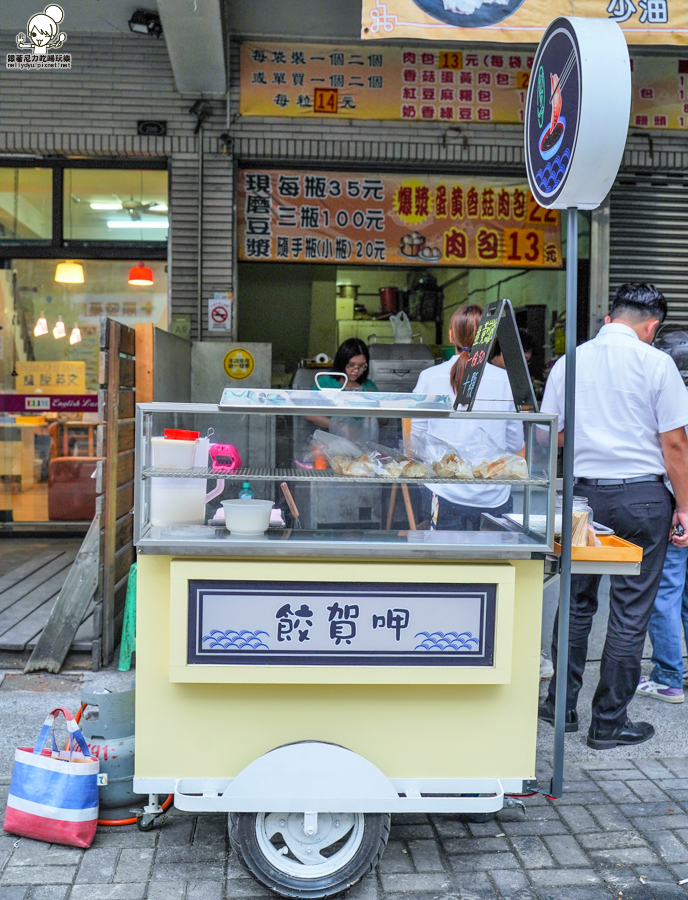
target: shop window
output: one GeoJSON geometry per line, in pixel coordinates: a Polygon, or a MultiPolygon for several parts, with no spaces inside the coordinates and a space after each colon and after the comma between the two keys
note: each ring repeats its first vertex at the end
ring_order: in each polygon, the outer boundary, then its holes
{"type": "Polygon", "coordinates": [[[143,322],[168,329],[168,285],[165,261],[137,257],[124,260],[13,258],[0,272],[0,472],[0,522],[63,522],[89,519],[94,513],[95,482],[90,476],[95,466],[100,318],[106,315],[130,326],[143,322]]]}
{"type": "MultiPolygon", "coordinates": [[[[82,282],[63,283],[55,279],[61,277],[60,270],[66,260],[50,259],[18,259],[11,262],[16,273],[15,308],[16,316],[25,339],[18,351],[18,360],[27,359],[42,362],[83,360],[86,364],[85,389],[94,392],[98,387],[98,330],[101,317],[107,316],[130,326],[138,322],[147,322],[167,330],[167,285],[166,264],[161,261],[143,261],[151,274],[153,283],[149,285],[133,285],[128,282],[132,268],[138,267],[141,260],[80,260],[75,263],[81,270],[82,282]],[[76,327],[82,340],[70,340],[76,327]],[[58,322],[64,323],[65,337],[58,336],[62,330],[58,322]]],[[[13,385],[6,384],[5,389],[12,390],[13,385]]]]}
{"type": "Polygon", "coordinates": [[[45,241],[52,239],[52,168],[28,168],[0,167],[0,243],[20,241],[45,241]]]}
{"type": "Polygon", "coordinates": [[[63,193],[63,234],[66,241],[162,242],[167,240],[169,224],[168,215],[168,175],[166,170],[66,168],[64,172],[63,193]]]}

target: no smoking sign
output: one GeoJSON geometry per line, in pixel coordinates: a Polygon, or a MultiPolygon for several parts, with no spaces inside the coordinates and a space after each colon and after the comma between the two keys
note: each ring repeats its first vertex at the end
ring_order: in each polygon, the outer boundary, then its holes
{"type": "Polygon", "coordinates": [[[232,329],[232,304],[233,298],[231,294],[227,293],[218,293],[208,300],[208,331],[229,333],[232,329]]]}

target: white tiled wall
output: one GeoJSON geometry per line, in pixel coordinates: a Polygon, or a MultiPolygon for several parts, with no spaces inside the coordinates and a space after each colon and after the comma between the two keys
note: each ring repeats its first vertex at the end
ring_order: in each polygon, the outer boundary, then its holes
{"type": "MultiPolygon", "coordinates": [[[[168,157],[170,161],[171,271],[170,276],[172,311],[192,315],[192,337],[196,337],[197,279],[198,178],[197,138],[193,134],[195,119],[187,113],[192,102],[177,94],[164,40],[128,33],[117,35],[70,35],[64,50],[72,54],[72,70],[55,72],[22,72],[5,70],[4,54],[15,50],[14,33],[0,32],[0,154],[88,156],[168,157]],[[162,119],[169,123],[166,138],[137,137],[136,124],[138,119],[162,119]]],[[[225,101],[211,101],[212,115],[204,127],[203,299],[216,290],[230,290],[233,285],[233,169],[235,160],[300,163],[316,161],[343,168],[355,164],[375,169],[393,166],[471,169],[489,167],[493,172],[523,172],[522,130],[519,126],[477,125],[446,126],[440,123],[413,123],[370,121],[267,118],[238,119],[238,43],[230,43],[230,93],[229,126],[225,101]],[[223,154],[220,134],[229,131],[233,152],[223,154]]],[[[636,133],[629,138],[624,164],[632,167],[688,169],[688,149],[682,135],[655,134],[636,133]]]]}

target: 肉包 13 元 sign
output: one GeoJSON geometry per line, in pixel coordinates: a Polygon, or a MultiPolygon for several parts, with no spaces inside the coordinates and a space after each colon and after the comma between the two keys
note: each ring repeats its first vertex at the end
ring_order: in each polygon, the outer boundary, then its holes
{"type": "Polygon", "coordinates": [[[493,666],[494,660],[496,585],[348,584],[345,589],[329,583],[210,581],[188,581],[188,664],[415,666],[493,666]]]}
{"type": "Polygon", "coordinates": [[[525,136],[526,165],[530,187],[537,202],[542,207],[560,209],[571,207],[594,209],[605,199],[616,177],[626,143],[631,101],[631,71],[627,45],[622,30],[611,20],[561,17],[553,21],[540,43],[533,68],[526,106],[525,136]]]}
{"type": "Polygon", "coordinates": [[[539,207],[523,182],[467,177],[340,172],[271,170],[240,170],[238,177],[238,235],[239,257],[242,261],[274,261],[312,263],[348,263],[382,265],[497,266],[560,268],[562,264],[559,213],[539,207]]]}

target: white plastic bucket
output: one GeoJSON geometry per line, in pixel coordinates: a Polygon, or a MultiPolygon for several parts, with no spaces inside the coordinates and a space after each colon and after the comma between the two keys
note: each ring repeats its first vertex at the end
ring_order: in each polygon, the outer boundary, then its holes
{"type": "MultiPolygon", "coordinates": [[[[208,494],[206,479],[156,477],[151,480],[150,522],[152,526],[205,525],[205,508],[207,502],[220,494],[224,488],[224,483],[218,481],[215,489],[208,494]]],[[[181,441],[171,441],[153,437],[153,465],[164,465],[157,462],[156,447],[160,448],[160,443],[192,446],[192,453],[187,463],[166,463],[167,466],[177,468],[204,468],[208,466],[209,438],[201,438],[195,442],[181,441]]],[[[182,458],[182,454],[189,451],[178,446],[171,451],[164,447],[158,450],[158,454],[162,453],[165,459],[182,458]]]]}
{"type": "Polygon", "coordinates": [[[151,441],[152,447],[152,463],[154,467],[173,468],[192,468],[195,450],[199,441],[174,440],[161,437],[153,437],[151,441]]]}

